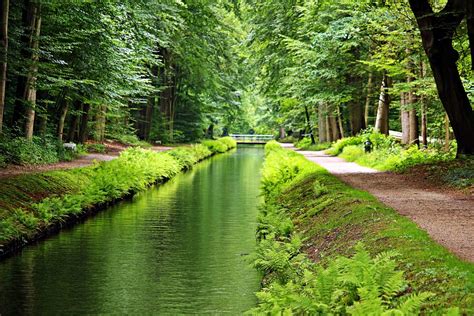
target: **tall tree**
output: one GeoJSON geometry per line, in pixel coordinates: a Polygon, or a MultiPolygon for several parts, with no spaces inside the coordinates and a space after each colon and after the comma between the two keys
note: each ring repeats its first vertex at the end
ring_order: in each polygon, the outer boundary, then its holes
{"type": "Polygon", "coordinates": [[[2,133],[3,125],[3,120],[5,104],[6,85],[7,77],[7,67],[8,45],[8,30],[9,8],[9,0],[3,0],[0,7],[0,16],[1,20],[0,29],[0,84],[0,134],[2,133]]]}
{"type": "Polygon", "coordinates": [[[417,20],[424,48],[429,60],[441,101],[449,117],[458,144],[457,155],[466,154],[474,155],[474,113],[459,74],[456,62],[459,58],[459,54],[453,46],[453,37],[456,30],[466,17],[472,56],[474,49],[473,22],[474,8],[473,0],[449,0],[444,8],[439,12],[435,13],[428,0],[409,0],[410,6],[417,20]]]}

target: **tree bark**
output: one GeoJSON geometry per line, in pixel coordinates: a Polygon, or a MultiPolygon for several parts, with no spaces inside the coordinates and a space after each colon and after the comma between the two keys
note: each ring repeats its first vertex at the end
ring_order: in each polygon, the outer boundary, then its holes
{"type": "MultiPolygon", "coordinates": [[[[427,108],[426,99],[424,95],[421,95],[420,99],[421,109],[421,129],[422,143],[424,148],[428,148],[427,131],[427,108]]],[[[425,63],[421,61],[420,68],[420,75],[421,79],[426,77],[426,70],[425,63]]]]}
{"type": "Polygon", "coordinates": [[[306,105],[304,106],[306,119],[307,127],[307,133],[311,134],[310,135],[311,140],[311,144],[314,145],[316,143],[315,140],[313,133],[313,129],[311,125],[310,117],[308,109],[308,108],[306,105]]]}
{"type": "Polygon", "coordinates": [[[373,73],[371,72],[370,71],[369,76],[366,91],[366,99],[364,113],[364,117],[365,125],[366,127],[370,124],[369,123],[370,108],[372,91],[373,79],[373,73]]]}
{"type": "Polygon", "coordinates": [[[352,135],[357,135],[362,130],[366,128],[365,123],[364,112],[362,106],[363,105],[356,101],[351,101],[350,106],[350,117],[351,123],[352,135]]]}
{"type": "Polygon", "coordinates": [[[375,128],[375,130],[383,134],[388,135],[389,133],[389,113],[390,97],[388,92],[390,85],[391,81],[386,72],[384,70],[382,81],[378,107],[375,128]]]}
{"type": "Polygon", "coordinates": [[[83,106],[81,101],[76,100],[73,104],[73,111],[72,115],[73,115],[69,126],[67,138],[68,142],[74,142],[78,140],[78,135],[77,130],[79,123],[80,117],[82,110],[82,106],[83,106]]]}
{"type": "MultiPolygon", "coordinates": [[[[464,154],[474,155],[474,113],[461,80],[456,63],[459,58],[459,53],[453,48],[452,41],[454,33],[467,14],[468,16],[468,22],[472,22],[472,1],[460,0],[448,0],[445,8],[438,13],[434,13],[428,0],[409,0],[410,6],[416,18],[421,34],[422,41],[424,49],[428,57],[437,87],[438,93],[441,101],[449,117],[458,145],[457,152],[458,156],[464,154]]],[[[471,48],[474,44],[474,37],[469,37],[471,48]]],[[[468,27],[472,34],[473,26],[468,24],[468,27]]]]}
{"type": "Polygon", "coordinates": [[[62,101],[61,99],[61,104],[59,110],[59,117],[57,131],[58,138],[59,142],[62,142],[63,141],[64,129],[65,121],[68,110],[68,104],[66,100],[64,98],[62,101]]]}
{"type": "Polygon", "coordinates": [[[410,114],[408,110],[407,109],[407,93],[405,92],[401,92],[400,97],[400,110],[402,133],[402,138],[401,143],[406,145],[410,143],[410,114]]]}
{"type": "Polygon", "coordinates": [[[96,141],[103,142],[105,138],[106,119],[106,115],[107,107],[104,105],[100,105],[102,106],[99,106],[96,114],[95,127],[95,131],[94,136],[96,141]]]}
{"type": "Polygon", "coordinates": [[[321,102],[319,105],[318,110],[318,128],[319,142],[322,143],[329,141],[328,137],[327,136],[327,126],[326,117],[327,113],[326,112],[327,108],[325,103],[321,102]]]}
{"type": "Polygon", "coordinates": [[[3,119],[5,104],[6,85],[7,75],[7,67],[8,45],[8,30],[9,8],[9,0],[3,0],[0,9],[1,24],[0,29],[0,52],[1,56],[0,67],[0,134],[2,133],[3,127],[3,119]]]}
{"type": "Polygon", "coordinates": [[[88,139],[89,134],[88,131],[89,114],[90,110],[90,104],[84,103],[82,111],[81,122],[79,130],[79,139],[78,139],[80,143],[85,143],[88,139]]]}

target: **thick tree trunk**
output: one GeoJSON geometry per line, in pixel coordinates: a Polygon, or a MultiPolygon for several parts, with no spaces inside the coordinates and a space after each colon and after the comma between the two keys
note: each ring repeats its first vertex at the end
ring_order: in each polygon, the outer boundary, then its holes
{"type": "Polygon", "coordinates": [[[349,106],[350,110],[351,129],[352,135],[356,135],[366,128],[365,123],[364,112],[362,106],[363,105],[356,101],[352,101],[349,106]]]}
{"type": "Polygon", "coordinates": [[[8,29],[9,7],[9,0],[2,0],[0,7],[0,16],[1,20],[0,31],[0,86],[0,134],[2,133],[3,127],[3,117],[5,105],[6,82],[7,78],[7,66],[8,44],[8,29]]]}
{"type": "Polygon", "coordinates": [[[375,129],[381,133],[387,135],[389,134],[389,113],[390,97],[388,92],[390,85],[390,79],[384,70],[382,81],[378,107],[376,120],[375,129]]]}
{"type": "Polygon", "coordinates": [[[88,139],[89,134],[88,131],[89,114],[90,110],[90,104],[85,103],[83,106],[82,114],[81,118],[81,122],[79,130],[79,137],[78,141],[81,143],[85,143],[88,139]]]}
{"type": "Polygon", "coordinates": [[[328,120],[329,124],[328,124],[330,132],[330,139],[328,139],[332,142],[337,140],[340,138],[339,134],[339,130],[337,121],[337,117],[333,115],[329,116],[328,115],[328,120]]]}
{"type": "MultiPolygon", "coordinates": [[[[458,52],[453,48],[452,41],[454,33],[466,15],[466,13],[471,14],[470,9],[472,9],[472,1],[462,0],[448,0],[445,8],[438,13],[434,13],[428,0],[409,0],[410,5],[412,10],[415,15],[419,27],[424,48],[429,60],[441,101],[449,117],[458,145],[457,155],[466,154],[474,155],[474,113],[461,80],[456,63],[459,57],[458,52]]],[[[474,39],[470,39],[471,49],[474,44],[474,39]]],[[[470,30],[474,29],[473,25],[467,25],[470,30]]]]}
{"type": "Polygon", "coordinates": [[[284,127],[279,127],[279,139],[283,139],[286,138],[286,132],[284,127]]]}
{"type": "Polygon", "coordinates": [[[373,73],[371,72],[370,71],[369,76],[366,91],[366,99],[365,103],[364,116],[365,126],[367,127],[369,124],[370,108],[372,91],[373,81],[373,73]]]}

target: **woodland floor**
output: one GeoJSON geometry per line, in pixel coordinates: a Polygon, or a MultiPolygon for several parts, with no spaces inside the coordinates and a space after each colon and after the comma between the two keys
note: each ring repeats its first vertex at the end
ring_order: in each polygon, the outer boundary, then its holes
{"type": "MultiPolygon", "coordinates": [[[[430,181],[421,173],[407,173],[403,174],[388,172],[381,172],[352,163],[340,158],[327,155],[322,151],[298,151],[308,159],[320,165],[352,187],[369,192],[383,203],[414,221],[436,241],[464,260],[474,262],[474,195],[472,191],[462,192],[430,181]]],[[[288,148],[296,149],[292,146],[284,145],[288,148]]]]}
{"type": "MultiPolygon", "coordinates": [[[[129,147],[116,143],[106,143],[106,153],[91,153],[80,157],[72,161],[41,165],[30,165],[26,166],[20,165],[9,165],[5,168],[0,168],[0,179],[24,174],[42,172],[57,170],[61,170],[85,167],[90,165],[97,161],[109,161],[118,157],[121,151],[122,151],[129,147]]],[[[149,149],[159,152],[172,149],[172,147],[160,146],[154,146],[149,149]]]]}

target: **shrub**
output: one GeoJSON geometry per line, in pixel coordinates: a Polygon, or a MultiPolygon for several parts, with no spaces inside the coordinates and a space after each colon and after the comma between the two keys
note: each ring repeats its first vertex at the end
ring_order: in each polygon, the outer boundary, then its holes
{"type": "Polygon", "coordinates": [[[106,151],[106,147],[104,144],[96,143],[85,144],[85,150],[89,152],[100,153],[105,153],[106,151]]]}
{"type": "Polygon", "coordinates": [[[202,140],[202,145],[206,146],[212,153],[223,153],[227,151],[228,149],[227,145],[224,143],[218,140],[204,140],[203,142],[202,140]]]}
{"type": "Polygon", "coordinates": [[[222,137],[224,138],[219,138],[218,140],[226,145],[228,149],[232,149],[237,147],[237,142],[231,137],[222,137]]]}

